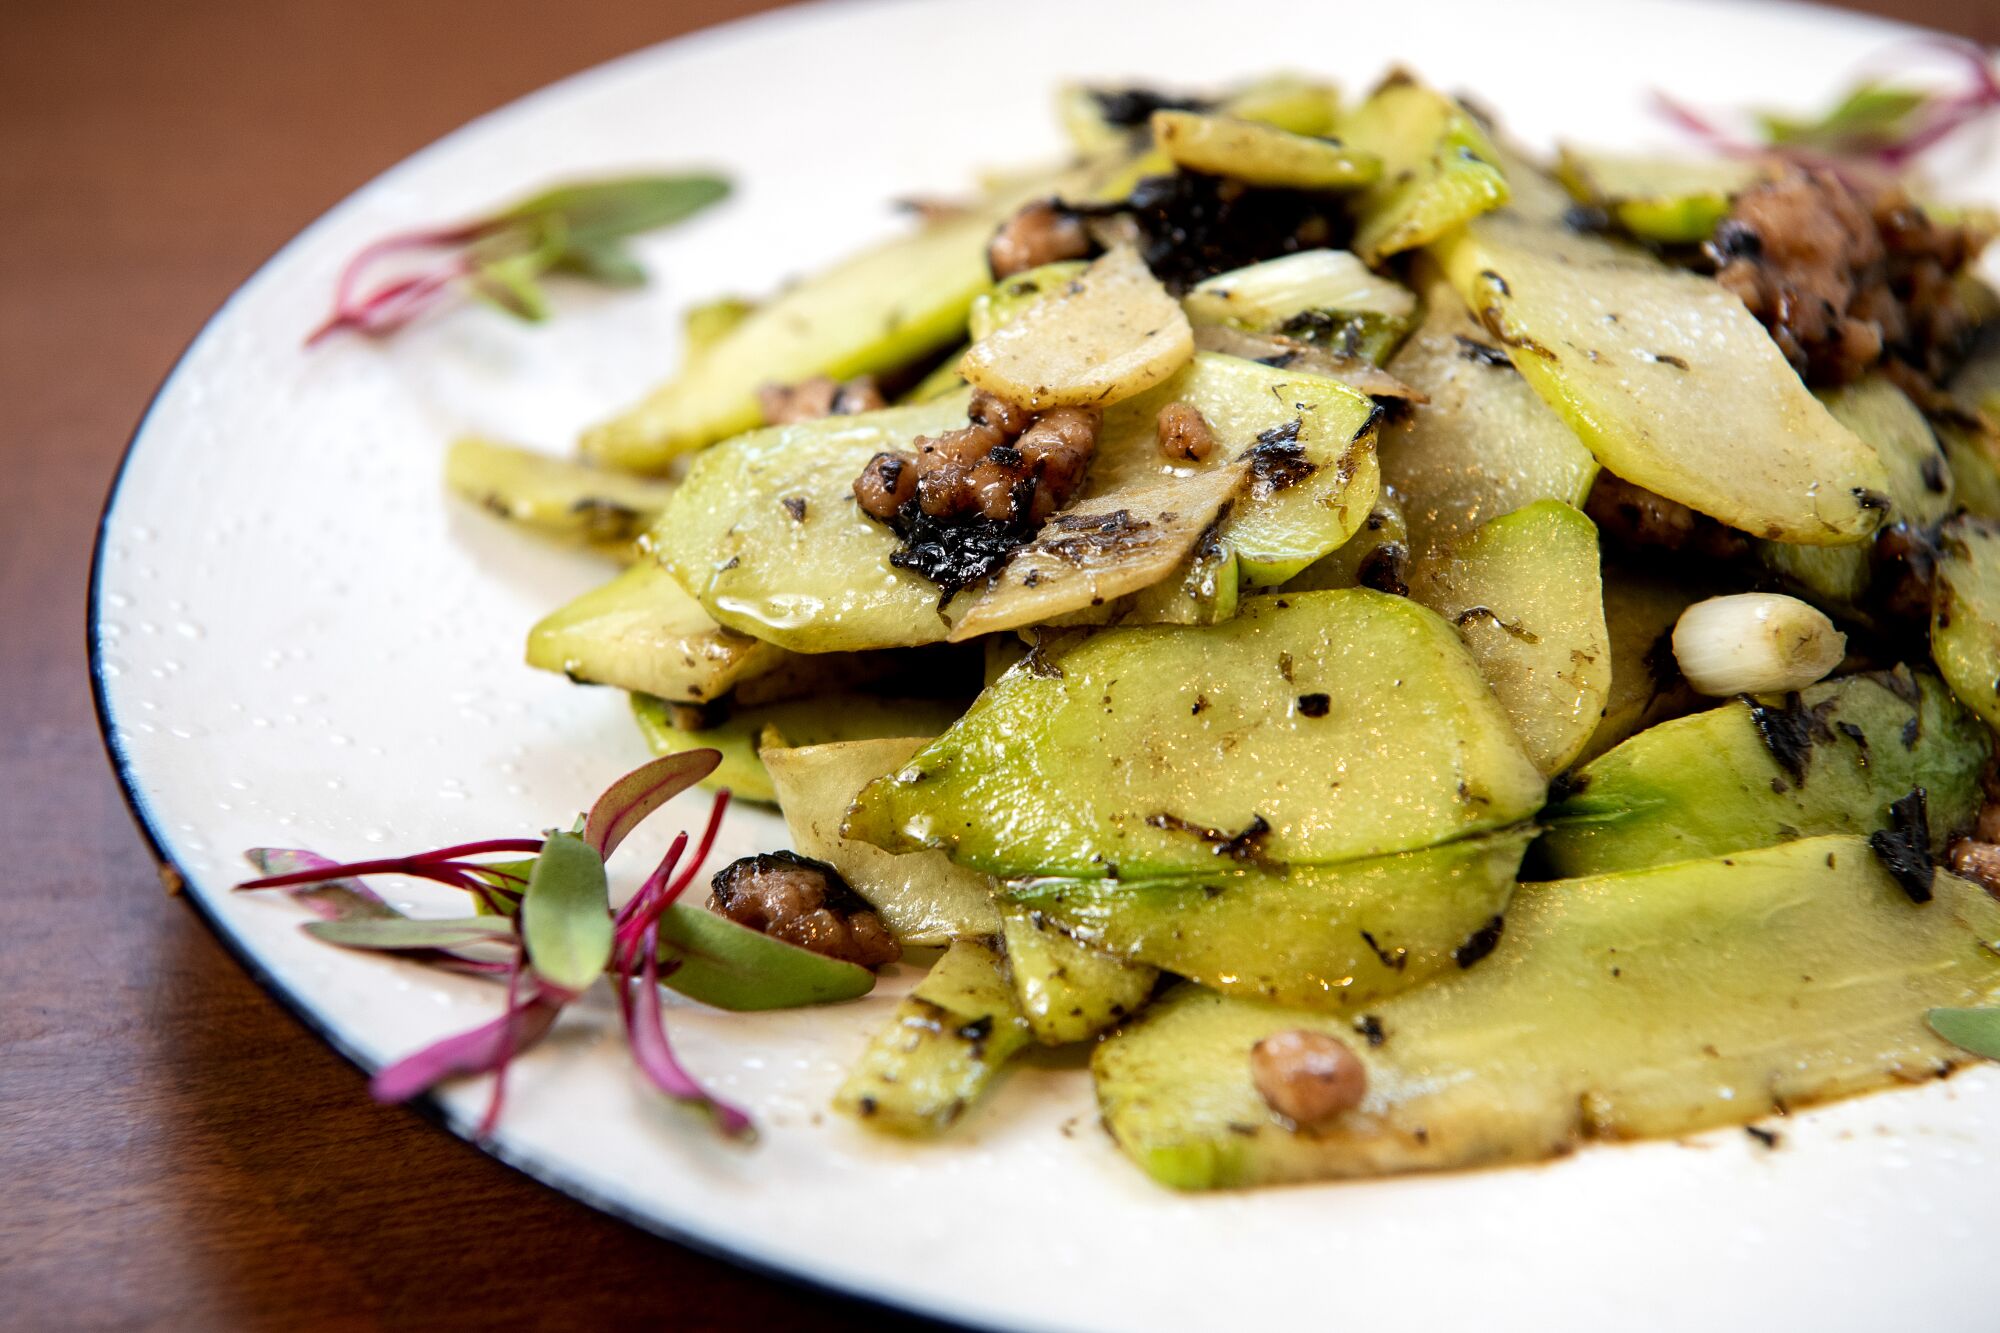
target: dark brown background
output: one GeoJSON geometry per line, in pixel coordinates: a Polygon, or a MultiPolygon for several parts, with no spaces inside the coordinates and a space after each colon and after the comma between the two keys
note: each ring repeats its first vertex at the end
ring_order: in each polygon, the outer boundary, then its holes
{"type": "MultiPolygon", "coordinates": [[[[659,1324],[694,1329],[752,1326],[895,1327],[899,1320],[731,1269],[601,1217],[515,1174],[411,1114],[374,1108],[358,1074],[286,1014],[221,949],[187,904],[166,897],[108,770],[93,721],[84,661],[85,576],[97,512],[125,441],[157,383],[211,310],[277,246],[353,188],[466,119],[560,76],[635,47],[766,6],[741,0],[477,0],[0,0],[0,854],[9,869],[0,904],[0,1327],[659,1324]]],[[[1875,0],[1864,6],[1992,41],[2000,38],[2000,0],[1875,0]]]]}

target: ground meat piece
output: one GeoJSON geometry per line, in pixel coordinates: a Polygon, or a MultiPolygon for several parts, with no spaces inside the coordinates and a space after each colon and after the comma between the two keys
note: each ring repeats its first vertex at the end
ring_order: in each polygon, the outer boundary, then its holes
{"type": "Polygon", "coordinates": [[[900,507],[915,496],[918,479],[915,456],[885,451],[875,455],[853,485],[854,495],[862,510],[874,518],[886,520],[892,518],[900,507]]]}
{"type": "Polygon", "coordinates": [[[901,947],[878,917],[830,865],[786,851],[741,858],[714,875],[709,907],[737,923],[810,951],[869,968],[898,960],[901,947]]]}
{"type": "Polygon", "coordinates": [[[971,423],[996,428],[1007,440],[1019,436],[1033,420],[1033,413],[1020,406],[981,388],[973,393],[968,408],[968,418],[971,423]]]}
{"type": "Polygon", "coordinates": [[[1348,1045],[1335,1037],[1310,1030],[1294,1029],[1277,1032],[1254,1045],[1250,1054],[1253,1080],[1260,1095],[1273,1110],[1300,1126],[1316,1125],[1362,1102],[1367,1090],[1367,1069],[1348,1045]]]}
{"type": "Polygon", "coordinates": [[[1186,401],[1175,401],[1161,407],[1156,420],[1156,434],[1161,453],[1170,460],[1177,462],[1198,462],[1207,459],[1213,451],[1215,444],[1213,434],[1198,408],[1186,401]]]}
{"type": "Polygon", "coordinates": [[[1947,856],[1947,861],[1953,873],[1978,884],[1990,893],[2000,895],[2000,845],[1974,838],[1960,838],[1951,844],[1947,856]]]}
{"type": "Polygon", "coordinates": [[[988,576],[1034,533],[1034,527],[1067,502],[1081,484],[1096,443],[1101,417],[1091,409],[1059,408],[1036,417],[1018,405],[981,391],[971,398],[967,426],[914,441],[915,455],[879,454],[853,485],[863,512],[889,525],[903,541],[890,558],[893,565],[916,572],[940,586],[942,603],[966,585],[988,576]]]}
{"type": "Polygon", "coordinates": [[[816,376],[792,385],[767,384],[758,389],[757,396],[767,425],[783,425],[879,409],[885,406],[885,400],[873,376],[864,375],[842,384],[826,376],[816,376]]]}
{"type": "Polygon", "coordinates": [[[1041,487],[1051,494],[1055,507],[1059,509],[1080,486],[1096,447],[1102,416],[1092,408],[1061,407],[1042,413],[1015,443],[1025,469],[1037,477],[1041,487]]]}
{"type": "Polygon", "coordinates": [[[1980,239],[1963,226],[1936,223],[1910,201],[1901,186],[1794,165],[1743,192],[1702,253],[1717,277],[1767,328],[1796,369],[1814,386],[1850,383],[1889,357],[1911,367],[1932,383],[1942,378],[1961,354],[1972,323],[1953,278],[1975,254],[1980,239]]]}
{"type": "Polygon", "coordinates": [[[1586,501],[1585,510],[1606,538],[1628,549],[1664,548],[1670,550],[1685,550],[1712,560],[1723,561],[1739,558],[1749,550],[1746,536],[1686,506],[1601,470],[1586,501]]]}
{"type": "Polygon", "coordinates": [[[989,266],[996,281],[1049,263],[1087,257],[1094,247],[1080,216],[1053,200],[1038,200],[1021,207],[997,232],[988,245],[989,266]]]}

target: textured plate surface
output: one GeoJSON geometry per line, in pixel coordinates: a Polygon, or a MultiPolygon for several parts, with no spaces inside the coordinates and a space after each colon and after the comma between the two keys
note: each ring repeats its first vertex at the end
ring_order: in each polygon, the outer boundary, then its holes
{"type": "MultiPolygon", "coordinates": [[[[1904,30],[1818,11],[1766,6],[1414,0],[1397,6],[1018,0],[998,3],[849,3],[788,11],[629,56],[485,117],[387,174],[308,230],[232,299],[171,376],[135,442],[101,538],[92,635],[106,725],[136,808],[215,926],[308,1022],[369,1068],[496,1011],[494,987],[314,944],[296,930],[303,912],[277,896],[229,896],[248,845],[300,845],[348,858],[563,824],[608,778],[645,757],[618,694],[578,689],[519,665],[523,632],[536,616],[603,576],[594,562],[533,545],[441,493],[441,451],[451,433],[475,429],[552,448],[640,392],[675,361],[679,309],[723,291],[760,292],[897,226],[887,200],[964,186],[978,167],[1057,153],[1049,91],[1068,76],[1199,84],[1290,65],[1362,86],[1396,60],[1480,97],[1532,144],[1563,136],[1614,147],[1661,140],[1645,90],[1664,86],[1697,103],[1813,103],[1904,30]],[[730,204],[642,246],[656,282],[633,296],[564,288],[554,323],[532,330],[477,309],[432,322],[380,347],[349,340],[301,350],[343,258],[380,233],[475,212],[552,179],[623,168],[704,163],[725,167],[741,185],[730,204]]],[[[819,1012],[730,1017],[685,1006],[673,1016],[684,1057],[764,1125],[755,1149],[727,1149],[634,1081],[603,998],[519,1067],[497,1152],[545,1180],[656,1229],[818,1282],[969,1323],[1044,1328],[1253,1327],[1311,1321],[1368,1327],[1842,1328],[1991,1326],[1984,1291],[1965,1278],[2000,1228],[2000,1081],[1989,1071],[1793,1118],[1776,1152],[1733,1130],[1682,1143],[1593,1150],[1544,1168],[1193,1199],[1154,1189],[1102,1137],[1078,1059],[1024,1067],[945,1144],[879,1143],[824,1110],[842,1069],[911,978],[907,967],[867,1001],[819,1012]]],[[[715,863],[783,837],[775,817],[746,811],[733,817],[715,863]]],[[[628,889],[673,822],[663,817],[613,870],[628,889]]],[[[484,1089],[466,1086],[442,1099],[461,1133],[476,1117],[484,1089]]],[[[2000,198],[1991,171],[1955,183],[2000,198]]]]}

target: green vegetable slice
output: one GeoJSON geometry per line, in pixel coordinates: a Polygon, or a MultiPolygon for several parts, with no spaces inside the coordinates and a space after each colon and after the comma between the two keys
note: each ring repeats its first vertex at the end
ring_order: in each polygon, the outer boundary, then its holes
{"type": "Polygon", "coordinates": [[[1143,879],[1042,878],[1010,885],[1009,898],[1107,953],[1148,963],[1214,989],[1305,1008],[1336,1010],[1378,999],[1457,968],[1454,956],[1505,910],[1531,830],[1520,829],[1468,838],[1434,847],[1323,866],[1218,865],[1208,873],[1143,879]]]}
{"type": "Polygon", "coordinates": [[[1511,192],[1492,145],[1474,118],[1459,103],[1403,75],[1392,77],[1344,120],[1339,131],[1347,144],[1382,160],[1381,178],[1356,198],[1357,225],[1352,247],[1370,264],[1379,264],[1385,257],[1430,243],[1508,201],[1511,192]]]}
{"type": "Polygon", "coordinates": [[[962,338],[971,301],[991,284],[984,250],[999,217],[981,213],[936,224],[858,255],[790,289],[751,312],[710,343],[682,372],[629,410],[586,433],[581,444],[587,457],[630,471],[657,472],[679,456],[762,424],[756,391],[763,384],[797,382],[820,374],[840,379],[901,366],[962,338]]]}
{"type": "Polygon", "coordinates": [[[1110,955],[1076,940],[1035,912],[1016,906],[1005,909],[1002,931],[1008,971],[1019,1007],[1036,1041],[1044,1045],[1060,1045],[1089,1039],[1138,1012],[1149,999],[1159,974],[1153,966],[1110,955]]]}
{"type": "Polygon", "coordinates": [[[956,725],[894,774],[863,789],[846,832],[889,850],[936,847],[960,862],[1006,877],[1040,874],[1137,877],[1209,871],[1230,853],[1290,864],[1330,862],[1420,847],[1523,819],[1540,805],[1544,786],[1452,627],[1415,603],[1362,589],[1249,598],[1236,619],[1215,626],[1117,628],[1058,645],[1008,671],[956,725]]]}
{"type": "Polygon", "coordinates": [[[1962,517],[1946,525],[1940,536],[1931,636],[1932,659],[1958,699],[1992,727],[2000,727],[2000,530],[1987,520],[1962,517]]]}
{"type": "Polygon", "coordinates": [[[1092,1062],[1105,1123],[1123,1150],[1155,1180],[1184,1189],[1207,1189],[1531,1161],[1560,1154],[1586,1140],[1686,1134],[1948,1072],[1955,1053],[1923,1024],[1927,1008],[1981,1003],[2000,981],[2000,907],[1979,887],[1941,873],[1934,902],[1913,905],[1858,838],[1830,837],[1641,872],[1521,886],[1493,954],[1469,969],[1381,1001],[1361,1020],[1309,1015],[1186,987],[1159,1001],[1132,1026],[1098,1046],[1092,1062]],[[1319,1126],[1296,1129],[1273,1114],[1252,1086],[1248,1050],[1267,1034],[1300,1027],[1341,1037],[1368,1068],[1368,1093],[1361,1106],[1319,1126]]]}
{"type": "Polygon", "coordinates": [[[461,438],[452,443],[446,457],[445,481],[453,491],[502,518],[551,537],[602,546],[624,556],[631,541],[654,523],[672,493],[671,483],[604,470],[529,449],[479,438],[461,438]]]}
{"type": "Polygon", "coordinates": [[[836,1094],[834,1107],[874,1129],[903,1136],[930,1137],[948,1129],[989,1086],[1010,1058],[1032,1041],[1029,1025],[1019,1009],[1005,972],[1005,959],[990,942],[970,939],[955,941],[874,1038],[836,1094]]]}
{"type": "Polygon", "coordinates": [[[1732,207],[1734,197],[1757,180],[1762,170],[1754,161],[1721,157],[1687,158],[1640,157],[1611,154],[1565,146],[1561,149],[1555,174],[1578,200],[1603,208],[1626,231],[1637,237],[1668,244],[1691,244],[1707,240],[1732,207]]]}
{"type": "Polygon", "coordinates": [[[1920,785],[1926,789],[1933,844],[1940,848],[1951,831],[1968,826],[1982,803],[1978,775],[1991,750],[1986,730],[1934,677],[1900,668],[1892,672],[1850,676],[1820,683],[1787,700],[1758,704],[1742,700],[1654,726],[1578,769],[1568,795],[1545,813],[1550,827],[1543,844],[1550,867],[1563,876],[1605,873],[1767,846],[1803,836],[1869,832],[1885,826],[1887,806],[1920,785]]]}
{"type": "Polygon", "coordinates": [[[1274,126],[1231,117],[1180,110],[1155,111],[1150,122],[1155,142],[1180,169],[1240,180],[1251,186],[1307,190],[1337,190],[1354,188],[1375,182],[1382,174],[1382,160],[1369,152],[1352,150],[1335,139],[1297,134],[1274,126]]]}
{"type": "Polygon", "coordinates": [[[526,659],[529,666],[561,673],[579,683],[607,685],[679,701],[702,702],[717,699],[741,682],[771,672],[789,656],[783,649],[720,626],[672,575],[651,560],[644,560],[545,617],[528,634],[526,659]]]}

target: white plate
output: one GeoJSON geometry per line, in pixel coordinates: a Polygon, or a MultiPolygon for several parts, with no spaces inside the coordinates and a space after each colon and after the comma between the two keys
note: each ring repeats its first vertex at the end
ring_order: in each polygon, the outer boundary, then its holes
{"type": "MultiPolygon", "coordinates": [[[[1644,97],[1656,85],[1703,103],[1816,102],[1903,29],[1815,10],[1761,6],[1416,0],[1382,5],[1015,0],[1002,4],[854,3],[786,11],[636,54],[555,86],[469,126],[390,172],[313,225],[240,291],[195,342],[140,429],[106,516],[94,587],[93,642],[106,727],[136,810],[215,928],[288,1005],[367,1068],[495,1013],[495,988],[312,943],[281,896],[230,896],[249,845],[305,845],[342,858],[536,829],[567,820],[608,778],[645,757],[622,700],[521,666],[522,633],[535,617],[602,576],[600,566],[527,542],[441,494],[440,454],[451,433],[478,428],[553,448],[641,391],[675,361],[679,309],[716,292],[764,290],[894,226],[887,201],[1058,150],[1048,91],[1074,75],[1200,85],[1283,65],[1336,75],[1355,88],[1398,59],[1483,98],[1531,142],[1566,134],[1613,146],[1660,139],[1644,97]],[[643,246],[656,283],[632,296],[563,289],[558,319],[537,330],[473,309],[375,346],[351,340],[301,350],[343,259],[379,233],[472,213],[550,179],[645,165],[723,165],[741,184],[729,205],[643,246]]],[[[497,1153],[545,1181],[663,1233],[816,1282],[969,1323],[1047,1328],[1342,1326],[1776,1329],[1991,1326],[1981,1263],[2000,1229],[2000,1083],[1991,1069],[1794,1118],[1775,1153],[1730,1130],[1687,1142],[1589,1150],[1551,1167],[1207,1197],[1179,1197],[1148,1184],[1103,1137],[1077,1061],[1031,1062],[945,1142],[920,1148],[875,1140],[824,1109],[843,1069],[909,976],[870,999],[827,1011],[732,1017],[685,1006],[672,1016],[686,1059],[763,1123],[755,1149],[727,1149],[635,1081],[604,1005],[566,1017],[557,1038],[518,1067],[497,1153]]],[[[771,815],[734,817],[716,862],[782,838],[771,815]]],[[[440,1099],[451,1125],[465,1132],[485,1094],[469,1085],[440,1099]]],[[[1960,184],[2000,198],[1992,173],[1960,184]]]]}

